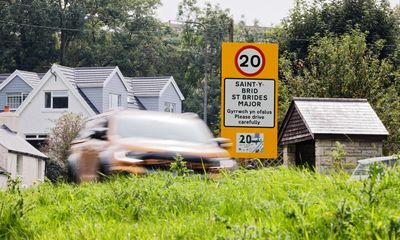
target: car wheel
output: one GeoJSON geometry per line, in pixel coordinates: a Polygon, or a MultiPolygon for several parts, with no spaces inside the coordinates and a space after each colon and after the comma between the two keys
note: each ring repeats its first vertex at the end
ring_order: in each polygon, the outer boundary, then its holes
{"type": "Polygon", "coordinates": [[[79,174],[77,165],[78,161],[79,160],[75,157],[71,155],[68,159],[67,167],[67,171],[68,179],[69,181],[75,183],[79,183],[79,174]]]}
{"type": "Polygon", "coordinates": [[[111,162],[110,153],[108,152],[101,152],[99,156],[99,172],[98,170],[100,180],[103,180],[107,178],[107,176],[111,174],[111,162]]]}

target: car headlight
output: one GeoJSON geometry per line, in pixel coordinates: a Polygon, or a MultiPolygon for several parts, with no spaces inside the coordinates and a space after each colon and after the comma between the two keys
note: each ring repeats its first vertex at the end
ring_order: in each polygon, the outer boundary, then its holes
{"type": "Polygon", "coordinates": [[[235,168],[237,165],[235,161],[233,160],[224,160],[220,161],[220,166],[224,168],[235,168]]]}
{"type": "Polygon", "coordinates": [[[222,168],[232,169],[237,167],[236,161],[232,159],[226,158],[220,158],[218,159],[218,158],[214,160],[217,160],[219,163],[219,167],[222,168]]]}

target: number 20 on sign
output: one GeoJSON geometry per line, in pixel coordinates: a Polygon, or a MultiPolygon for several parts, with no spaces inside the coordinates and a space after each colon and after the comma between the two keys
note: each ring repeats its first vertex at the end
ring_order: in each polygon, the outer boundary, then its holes
{"type": "Polygon", "coordinates": [[[243,158],[277,158],[277,134],[278,84],[278,44],[232,43],[222,43],[222,50],[221,79],[221,136],[230,139],[233,143],[232,147],[228,149],[232,157],[243,158]]]}

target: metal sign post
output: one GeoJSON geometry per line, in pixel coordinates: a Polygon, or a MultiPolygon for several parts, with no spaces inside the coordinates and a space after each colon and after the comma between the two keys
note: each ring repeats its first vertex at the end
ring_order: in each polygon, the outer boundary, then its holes
{"type": "Polygon", "coordinates": [[[229,151],[232,156],[238,158],[277,158],[277,120],[278,98],[278,44],[232,43],[222,43],[222,49],[221,80],[221,136],[232,140],[233,144],[229,151]]]}

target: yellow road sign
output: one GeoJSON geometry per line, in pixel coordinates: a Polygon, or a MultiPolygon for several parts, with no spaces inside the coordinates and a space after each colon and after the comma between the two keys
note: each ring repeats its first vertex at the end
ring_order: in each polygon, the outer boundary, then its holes
{"type": "Polygon", "coordinates": [[[277,122],[278,100],[278,44],[236,43],[222,43],[222,50],[221,79],[221,136],[232,140],[233,146],[228,150],[233,157],[242,158],[277,158],[277,122]]]}

